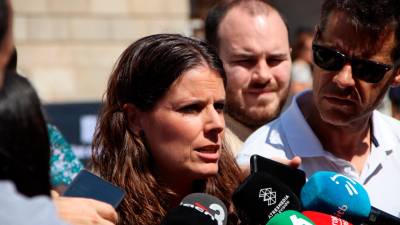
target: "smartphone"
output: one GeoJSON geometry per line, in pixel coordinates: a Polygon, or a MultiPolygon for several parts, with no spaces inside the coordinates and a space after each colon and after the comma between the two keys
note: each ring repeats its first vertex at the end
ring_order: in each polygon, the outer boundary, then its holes
{"type": "Polygon", "coordinates": [[[117,186],[116,186],[100,177],[84,169],[78,174],[67,188],[63,195],[63,196],[74,197],[80,197],[89,198],[101,201],[107,203],[111,205],[115,208],[119,205],[123,198],[125,194],[124,190],[117,186]]]}
{"type": "Polygon", "coordinates": [[[306,177],[305,172],[299,169],[295,168],[289,166],[275,161],[258,155],[252,155],[250,159],[250,169],[251,173],[265,173],[270,175],[276,178],[286,185],[300,198],[300,192],[306,181],[306,177]]]}

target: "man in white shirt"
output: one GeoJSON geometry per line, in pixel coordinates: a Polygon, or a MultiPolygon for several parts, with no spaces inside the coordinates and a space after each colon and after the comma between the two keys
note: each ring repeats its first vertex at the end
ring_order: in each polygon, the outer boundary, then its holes
{"type": "Polygon", "coordinates": [[[390,85],[400,85],[400,13],[396,1],[352,0],[345,1],[325,0],[322,6],[321,21],[317,27],[313,43],[313,59],[314,63],[313,80],[313,90],[304,92],[296,96],[291,106],[277,119],[262,127],[250,136],[237,158],[240,165],[248,165],[248,158],[255,153],[263,156],[291,158],[299,155],[302,159],[301,169],[305,170],[308,177],[318,170],[336,171],[353,178],[363,184],[368,192],[373,206],[399,217],[400,213],[400,180],[398,176],[400,172],[400,122],[375,111],[390,85]]]}

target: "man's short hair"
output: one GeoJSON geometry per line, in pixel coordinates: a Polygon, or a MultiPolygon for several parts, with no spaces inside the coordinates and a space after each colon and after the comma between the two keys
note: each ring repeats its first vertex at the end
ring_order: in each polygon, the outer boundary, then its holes
{"type": "Polygon", "coordinates": [[[394,31],[395,33],[395,46],[391,55],[393,62],[400,57],[400,29],[399,25],[400,15],[400,5],[398,0],[325,0],[322,5],[319,28],[322,33],[326,27],[330,14],[334,12],[344,12],[348,17],[350,22],[358,29],[368,31],[369,38],[376,41],[380,38],[383,32],[394,31]]]}
{"type": "Polygon", "coordinates": [[[240,5],[244,9],[251,15],[267,14],[271,11],[274,11],[278,13],[284,22],[288,29],[288,26],[285,18],[272,6],[268,4],[266,0],[224,0],[214,6],[208,13],[205,23],[205,37],[207,42],[215,48],[218,49],[219,45],[218,34],[219,25],[227,13],[233,8],[240,5]]]}

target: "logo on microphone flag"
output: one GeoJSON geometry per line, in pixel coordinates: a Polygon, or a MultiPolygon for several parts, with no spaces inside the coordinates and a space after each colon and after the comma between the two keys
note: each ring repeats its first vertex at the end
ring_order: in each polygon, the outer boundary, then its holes
{"type": "Polygon", "coordinates": [[[354,185],[356,185],[356,182],[353,180],[343,175],[339,174],[336,174],[333,176],[329,178],[336,184],[338,185],[342,184],[338,181],[338,178],[342,178],[346,184],[344,185],[349,195],[349,196],[358,195],[358,193],[354,185]]]}
{"type": "Polygon", "coordinates": [[[276,203],[276,192],[272,191],[272,188],[262,188],[264,189],[260,189],[259,194],[259,198],[263,198],[263,201],[266,202],[267,202],[268,206],[272,205],[276,203]]]}

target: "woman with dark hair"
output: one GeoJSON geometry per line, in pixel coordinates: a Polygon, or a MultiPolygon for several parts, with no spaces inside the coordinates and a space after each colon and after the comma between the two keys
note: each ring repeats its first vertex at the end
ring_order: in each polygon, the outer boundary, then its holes
{"type": "Polygon", "coordinates": [[[47,127],[41,109],[41,104],[36,92],[27,79],[15,73],[9,72],[5,73],[3,86],[0,90],[0,188],[0,205],[5,206],[0,209],[0,224],[24,224],[28,222],[34,224],[55,224],[60,225],[65,223],[60,220],[58,216],[70,224],[113,224],[117,217],[112,207],[104,203],[89,199],[58,197],[53,199],[56,207],[51,203],[50,194],[50,147],[47,127]]]}
{"type": "Polygon", "coordinates": [[[93,169],[103,177],[126,190],[126,195],[118,210],[119,214],[119,224],[159,224],[169,209],[178,205],[182,198],[193,192],[205,192],[220,198],[230,211],[229,224],[238,223],[231,202],[231,195],[240,182],[242,175],[229,150],[225,149],[222,139],[225,124],[223,117],[226,78],[222,63],[214,51],[204,42],[173,34],[159,34],[142,38],[131,45],[123,52],[109,80],[104,105],[99,119],[94,141],[93,156],[93,169]]]}
{"type": "Polygon", "coordinates": [[[16,74],[6,73],[3,87],[0,91],[0,168],[0,180],[8,179],[14,181],[18,191],[27,196],[46,195],[50,196],[49,168],[50,150],[46,124],[41,109],[41,103],[35,91],[27,79],[16,74]]]}

